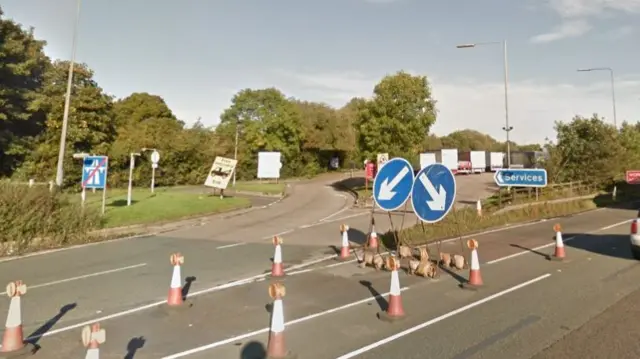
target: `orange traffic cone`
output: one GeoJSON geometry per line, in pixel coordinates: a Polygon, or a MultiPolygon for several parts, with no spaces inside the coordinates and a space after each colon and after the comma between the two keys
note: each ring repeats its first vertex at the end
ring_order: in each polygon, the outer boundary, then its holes
{"type": "Polygon", "coordinates": [[[342,241],[340,254],[338,259],[341,260],[345,260],[349,259],[350,255],[350,248],[348,236],[349,226],[344,224],[340,226],[340,230],[342,234],[342,241]]]}
{"type": "Polygon", "coordinates": [[[466,242],[468,247],[471,251],[470,269],[468,281],[462,284],[462,288],[468,289],[475,290],[482,286],[483,286],[483,282],[480,270],[480,265],[477,251],[478,247],[478,242],[474,239],[470,239],[466,242]]]}
{"type": "Polygon", "coordinates": [[[555,250],[554,255],[549,257],[550,260],[557,261],[561,261],[565,259],[565,251],[561,230],[561,226],[560,224],[556,224],[553,228],[556,233],[555,244],[555,250]]]}
{"type": "Polygon", "coordinates": [[[388,260],[388,265],[391,270],[391,275],[390,294],[389,294],[387,310],[383,312],[378,312],[378,318],[383,321],[392,322],[405,318],[405,314],[402,302],[399,278],[398,270],[400,267],[400,261],[395,257],[390,257],[388,260]]]}
{"type": "Polygon", "coordinates": [[[181,306],[183,303],[183,299],[181,279],[181,265],[184,264],[184,257],[179,253],[175,253],[170,256],[170,261],[173,268],[173,272],[167,302],[167,306],[181,306]]]}
{"type": "Polygon", "coordinates": [[[369,236],[368,243],[368,247],[370,248],[377,249],[378,247],[378,237],[375,228],[375,220],[372,216],[372,227],[371,232],[369,236]]]}
{"type": "Polygon", "coordinates": [[[0,358],[13,358],[32,354],[34,351],[33,345],[24,342],[21,314],[21,296],[27,293],[27,286],[20,281],[16,281],[8,284],[6,288],[7,295],[11,298],[9,309],[2,341],[2,346],[0,349],[0,358]]]}
{"type": "Polygon", "coordinates": [[[104,343],[106,340],[106,334],[104,329],[101,329],[99,323],[97,323],[90,326],[85,326],[82,331],[82,341],[84,346],[88,348],[86,354],[85,359],[99,359],[100,356],[99,351],[99,345],[104,343]]]}
{"type": "Polygon", "coordinates": [[[273,238],[273,242],[275,249],[272,266],[271,277],[281,277],[285,275],[282,262],[282,252],[281,247],[282,241],[281,237],[275,236],[273,238]]]}
{"type": "Polygon", "coordinates": [[[271,284],[269,287],[269,295],[273,300],[270,329],[267,348],[267,359],[291,359],[296,358],[296,355],[288,351],[285,344],[284,335],[285,325],[282,299],[286,293],[286,289],[282,283],[277,282],[271,284]]]}

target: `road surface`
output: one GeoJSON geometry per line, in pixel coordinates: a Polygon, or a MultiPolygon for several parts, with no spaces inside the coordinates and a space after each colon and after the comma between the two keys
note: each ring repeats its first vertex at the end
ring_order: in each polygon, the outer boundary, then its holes
{"type": "MultiPolygon", "coordinates": [[[[553,220],[514,226],[477,235],[485,287],[476,293],[457,288],[457,281],[468,274],[464,271],[453,275],[443,274],[437,281],[401,275],[404,308],[409,316],[402,322],[391,324],[380,322],[375,315],[386,304],[375,295],[387,293],[389,286],[389,273],[357,268],[354,262],[340,263],[329,260],[303,267],[290,266],[286,280],[285,312],[287,323],[286,339],[289,348],[304,358],[503,358],[554,358],[570,352],[567,345],[550,346],[568,334],[579,333],[577,329],[640,288],[637,279],[640,267],[628,254],[628,221],[636,215],[635,211],[622,209],[603,209],[561,219],[569,259],[563,263],[549,262],[542,256],[553,250],[553,220]]],[[[189,242],[183,276],[197,276],[189,295],[193,307],[180,312],[166,312],[159,303],[165,298],[170,272],[165,258],[152,262],[146,255],[147,265],[107,275],[31,289],[22,300],[26,335],[46,333],[38,342],[41,357],[58,359],[82,356],[83,350],[79,342],[81,326],[98,318],[107,332],[107,341],[101,348],[101,358],[231,358],[247,358],[241,352],[260,350],[267,341],[269,315],[268,278],[258,276],[207,290],[195,287],[202,276],[208,284],[215,282],[212,273],[218,265],[227,276],[231,271],[218,262],[238,260],[238,256],[267,256],[254,244],[227,248],[243,252],[215,251],[198,240],[189,242]]],[[[311,228],[335,227],[338,223],[329,223],[292,232],[293,238],[283,245],[285,262],[301,248],[317,246],[305,242],[324,241],[306,236],[311,228]]],[[[612,347],[605,357],[638,357],[636,341],[612,347]]],[[[123,254],[123,265],[139,261],[145,241],[127,241],[128,255],[123,254]]],[[[154,238],[158,259],[173,250],[171,239],[154,238]]],[[[443,245],[443,251],[459,252],[459,242],[453,241],[443,245]]],[[[99,246],[104,254],[115,251],[116,243],[99,246]]],[[[28,258],[20,261],[31,275],[47,276],[46,272],[29,272],[28,258]]],[[[38,260],[63,254],[69,255],[82,249],[41,256],[38,260]]],[[[588,341],[576,334],[574,342],[586,346],[588,341]]],[[[58,258],[58,264],[65,266],[71,258],[58,258]]],[[[0,311],[6,313],[8,303],[2,301],[0,311]]],[[[78,268],[82,268],[81,257],[74,257],[78,268]]],[[[579,349],[593,353],[604,353],[584,348],[579,349]]],[[[91,266],[97,265],[94,259],[87,259],[91,266]]],[[[604,344],[592,340],[591,347],[604,344]]],[[[241,269],[246,264],[241,260],[237,265],[241,269]]],[[[7,262],[0,269],[6,274],[7,262]]],[[[257,267],[268,269],[268,262],[257,267]]]]}

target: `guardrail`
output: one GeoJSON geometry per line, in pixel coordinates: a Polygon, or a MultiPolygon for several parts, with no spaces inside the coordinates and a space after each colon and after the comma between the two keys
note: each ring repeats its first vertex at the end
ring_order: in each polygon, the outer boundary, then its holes
{"type": "Polygon", "coordinates": [[[507,206],[510,206],[541,201],[555,200],[558,199],[584,196],[598,193],[601,189],[599,186],[585,182],[570,182],[566,183],[550,184],[546,187],[542,188],[502,188],[494,195],[482,201],[483,209],[501,209],[507,206]]]}

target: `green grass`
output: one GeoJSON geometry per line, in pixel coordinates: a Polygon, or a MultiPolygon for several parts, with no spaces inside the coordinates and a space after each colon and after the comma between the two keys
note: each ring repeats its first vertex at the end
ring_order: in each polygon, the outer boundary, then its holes
{"type": "MultiPolygon", "coordinates": [[[[213,214],[250,206],[250,200],[243,198],[227,198],[221,199],[217,196],[166,189],[158,189],[152,194],[148,188],[137,188],[133,190],[131,206],[127,206],[127,191],[123,189],[108,190],[105,210],[104,227],[109,228],[140,224],[147,224],[175,220],[198,215],[213,214]]],[[[102,191],[93,192],[88,190],[85,205],[100,212],[102,203],[102,191]]],[[[73,194],[71,198],[75,201],[80,201],[80,194],[73,194]]]]}
{"type": "Polygon", "coordinates": [[[275,195],[280,194],[284,192],[285,184],[281,182],[277,183],[273,182],[264,182],[262,183],[258,181],[241,181],[237,182],[235,188],[230,183],[228,188],[233,189],[244,192],[251,192],[263,194],[275,195]]]}

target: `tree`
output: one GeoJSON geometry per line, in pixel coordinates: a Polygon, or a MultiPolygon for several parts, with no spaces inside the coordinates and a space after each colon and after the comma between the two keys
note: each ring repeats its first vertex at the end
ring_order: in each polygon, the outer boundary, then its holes
{"type": "Polygon", "coordinates": [[[405,72],[401,71],[394,75],[386,76],[375,86],[373,99],[360,107],[356,125],[359,129],[358,143],[362,154],[368,158],[373,158],[378,152],[387,152],[394,156],[416,157],[425,136],[427,136],[431,127],[435,123],[436,117],[435,101],[431,97],[431,90],[427,78],[423,76],[413,76],[405,72]]]}
{"type": "Polygon", "coordinates": [[[0,8],[0,176],[10,175],[21,163],[33,147],[33,138],[43,130],[44,117],[42,113],[33,110],[32,105],[34,98],[42,85],[45,69],[49,62],[43,51],[46,42],[35,40],[33,29],[25,30],[18,24],[11,20],[4,18],[0,8]]]}

